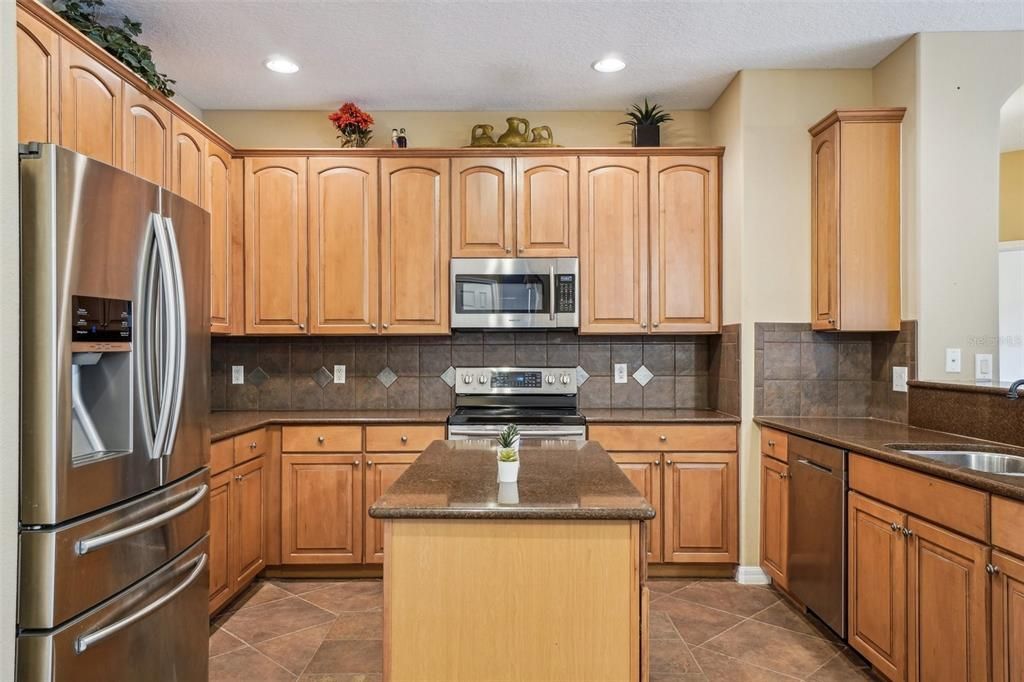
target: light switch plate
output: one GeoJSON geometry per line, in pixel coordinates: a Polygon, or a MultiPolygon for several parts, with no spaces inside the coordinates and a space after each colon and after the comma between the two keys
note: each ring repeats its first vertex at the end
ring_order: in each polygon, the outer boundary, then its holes
{"type": "Polygon", "coordinates": [[[627,363],[616,363],[614,366],[614,383],[621,384],[627,383],[628,379],[627,372],[627,363]]]}
{"type": "Polygon", "coordinates": [[[961,349],[957,348],[946,348],[945,363],[945,371],[948,373],[961,373],[961,349]]]}
{"type": "Polygon", "coordinates": [[[894,366],[892,369],[892,390],[896,392],[907,392],[908,367],[894,366]]]}
{"type": "Polygon", "coordinates": [[[232,368],[232,384],[244,384],[244,366],[236,365],[232,365],[231,370],[232,368]]]}
{"type": "Polygon", "coordinates": [[[993,381],[993,354],[975,354],[975,379],[981,381],[993,381]]]}
{"type": "Polygon", "coordinates": [[[342,364],[335,364],[334,367],[333,379],[334,383],[338,384],[342,384],[346,383],[346,366],[342,364]]]}

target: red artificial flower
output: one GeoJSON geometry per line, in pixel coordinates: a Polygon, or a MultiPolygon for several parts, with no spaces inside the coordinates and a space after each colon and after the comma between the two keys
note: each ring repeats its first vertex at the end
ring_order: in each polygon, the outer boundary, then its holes
{"type": "Polygon", "coordinates": [[[374,123],[373,117],[362,110],[353,103],[346,103],[335,112],[329,115],[328,117],[340,132],[368,131],[374,123]]]}

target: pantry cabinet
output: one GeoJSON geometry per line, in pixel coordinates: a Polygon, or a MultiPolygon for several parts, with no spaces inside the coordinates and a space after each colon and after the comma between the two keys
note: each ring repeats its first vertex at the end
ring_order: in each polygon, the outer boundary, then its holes
{"type": "Polygon", "coordinates": [[[16,51],[18,87],[18,142],[58,142],[60,135],[58,128],[60,100],[59,38],[55,32],[19,6],[16,10],[16,51]]]}
{"type": "Polygon", "coordinates": [[[170,156],[172,131],[171,114],[166,108],[128,83],[123,84],[123,126],[124,132],[122,169],[165,188],[171,188],[171,160],[170,156]]]}
{"type": "Polygon", "coordinates": [[[239,334],[244,331],[243,232],[242,210],[243,160],[231,158],[227,150],[212,142],[208,142],[203,173],[203,195],[202,206],[210,212],[210,249],[211,301],[210,306],[211,332],[218,334],[239,334]]]}
{"type": "Polygon", "coordinates": [[[66,40],[60,40],[60,144],[77,152],[116,167],[121,167],[122,117],[122,81],[114,72],[66,40]]]}
{"type": "Polygon", "coordinates": [[[202,203],[203,189],[203,174],[207,151],[206,138],[199,133],[197,129],[175,115],[172,122],[172,146],[171,150],[172,172],[171,188],[173,192],[198,205],[202,203]]]}
{"type": "Polygon", "coordinates": [[[251,334],[292,334],[305,332],[307,317],[307,204],[306,157],[247,157],[245,161],[244,197],[245,273],[245,332],[251,334]]]}

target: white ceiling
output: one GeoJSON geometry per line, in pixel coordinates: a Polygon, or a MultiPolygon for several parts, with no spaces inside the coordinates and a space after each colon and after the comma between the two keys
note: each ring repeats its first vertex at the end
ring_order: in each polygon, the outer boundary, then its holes
{"type": "Polygon", "coordinates": [[[548,1],[384,0],[107,0],[105,13],[126,13],[143,22],[142,41],[152,46],[158,67],[178,81],[177,91],[203,109],[331,109],[350,99],[371,110],[614,110],[645,96],[670,108],[703,109],[711,105],[738,70],[748,68],[870,68],[914,33],[929,31],[1024,30],[1024,3],[1020,0],[924,0],[863,2],[859,0],[808,0],[793,2],[552,0],[548,1]],[[271,53],[285,54],[303,67],[297,75],[285,76],[268,72],[262,64],[271,53]],[[628,67],[618,74],[598,74],[590,63],[611,52],[622,56],[628,67]]]}
{"type": "Polygon", "coordinates": [[[1000,116],[1000,148],[1001,152],[1015,151],[1024,149],[1024,84],[1002,105],[1000,116]]]}

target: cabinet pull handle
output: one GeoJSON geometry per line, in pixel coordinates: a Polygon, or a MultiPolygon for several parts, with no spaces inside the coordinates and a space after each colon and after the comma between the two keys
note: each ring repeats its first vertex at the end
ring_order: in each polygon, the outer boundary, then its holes
{"type": "Polygon", "coordinates": [[[903,526],[902,531],[903,535],[909,538],[914,534],[912,530],[908,528],[904,527],[903,526]]]}
{"type": "Polygon", "coordinates": [[[400,438],[400,439],[403,444],[408,442],[408,436],[403,434],[400,438]]]}
{"type": "Polygon", "coordinates": [[[257,443],[254,441],[249,444],[249,448],[255,450],[257,447],[257,443]]]}
{"type": "Polygon", "coordinates": [[[774,440],[770,439],[768,441],[768,446],[772,448],[774,448],[776,444],[776,443],[774,440]]]}
{"type": "Polygon", "coordinates": [[[660,323],[658,322],[654,322],[653,325],[654,328],[658,328],[660,323]]]}
{"type": "Polygon", "coordinates": [[[323,444],[325,443],[325,438],[322,434],[317,437],[318,443],[323,444]]]}
{"type": "Polygon", "coordinates": [[[891,522],[890,526],[891,528],[894,532],[898,532],[902,530],[902,526],[898,524],[898,523],[894,521],[895,522],[891,522]]]}
{"type": "Polygon", "coordinates": [[[999,567],[990,563],[986,565],[986,572],[993,576],[999,573],[1000,571],[999,567]]]}

